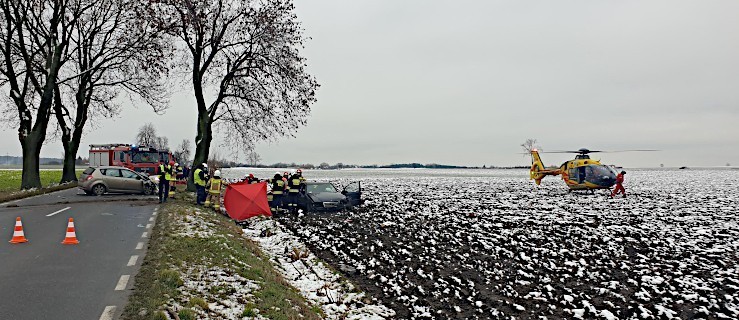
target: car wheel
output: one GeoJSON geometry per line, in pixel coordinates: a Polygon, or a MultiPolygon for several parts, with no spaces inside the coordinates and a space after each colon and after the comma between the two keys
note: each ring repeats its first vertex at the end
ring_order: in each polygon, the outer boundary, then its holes
{"type": "Polygon", "coordinates": [[[150,185],[145,185],[143,189],[143,194],[148,196],[149,195],[153,195],[155,191],[154,190],[154,186],[150,185]]]}
{"type": "Polygon", "coordinates": [[[98,184],[92,187],[92,193],[97,196],[100,196],[106,193],[106,187],[102,184],[98,184]]]}

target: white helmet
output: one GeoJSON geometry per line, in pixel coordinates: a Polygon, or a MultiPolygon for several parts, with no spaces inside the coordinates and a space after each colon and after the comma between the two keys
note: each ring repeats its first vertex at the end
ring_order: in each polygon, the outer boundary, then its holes
{"type": "Polygon", "coordinates": [[[290,175],[295,175],[296,173],[296,169],[295,171],[294,169],[290,171],[290,175]]]}
{"type": "Polygon", "coordinates": [[[179,163],[175,163],[175,166],[179,166],[179,163]]]}
{"type": "Polygon", "coordinates": [[[215,176],[219,177],[221,173],[220,170],[216,170],[214,173],[214,177],[215,176]]]}
{"type": "Polygon", "coordinates": [[[204,168],[208,168],[208,167],[207,163],[204,163],[202,164],[204,168]]]}
{"type": "Polygon", "coordinates": [[[282,175],[279,171],[274,174],[278,175],[282,175]]]}

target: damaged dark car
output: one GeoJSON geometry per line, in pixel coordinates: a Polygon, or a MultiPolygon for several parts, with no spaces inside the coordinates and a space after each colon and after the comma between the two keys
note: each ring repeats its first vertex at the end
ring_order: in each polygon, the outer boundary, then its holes
{"type": "Polygon", "coordinates": [[[347,185],[340,192],[331,182],[306,182],[300,193],[298,204],[299,208],[309,212],[339,211],[351,208],[351,207],[360,205],[364,202],[361,197],[362,191],[361,182],[354,182],[347,185]]]}

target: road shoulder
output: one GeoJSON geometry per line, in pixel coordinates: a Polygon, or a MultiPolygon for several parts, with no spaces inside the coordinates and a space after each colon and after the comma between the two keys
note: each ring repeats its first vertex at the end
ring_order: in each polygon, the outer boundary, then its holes
{"type": "Polygon", "coordinates": [[[141,268],[135,280],[134,290],[122,315],[122,319],[176,318],[220,318],[265,317],[275,319],[321,319],[320,308],[307,304],[304,298],[282,278],[256,244],[242,236],[242,230],[226,217],[183,202],[174,201],[160,207],[154,228],[151,233],[148,251],[141,268]]]}

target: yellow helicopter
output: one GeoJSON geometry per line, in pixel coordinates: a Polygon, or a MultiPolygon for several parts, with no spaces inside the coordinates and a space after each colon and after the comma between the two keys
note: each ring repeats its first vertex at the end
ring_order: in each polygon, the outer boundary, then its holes
{"type": "MultiPolygon", "coordinates": [[[[530,150],[532,161],[530,172],[530,179],[535,181],[538,186],[544,177],[560,175],[568,187],[570,192],[573,190],[587,190],[591,191],[599,189],[609,189],[615,184],[617,173],[615,167],[601,164],[599,160],[591,159],[589,155],[591,153],[607,152],[598,150],[591,150],[584,148],[574,151],[552,151],[546,153],[573,153],[577,154],[575,158],[564,162],[561,166],[546,168],[541,160],[538,149],[530,150]]],[[[625,150],[621,151],[609,151],[612,152],[643,151],[658,151],[656,150],[625,150]]]]}

